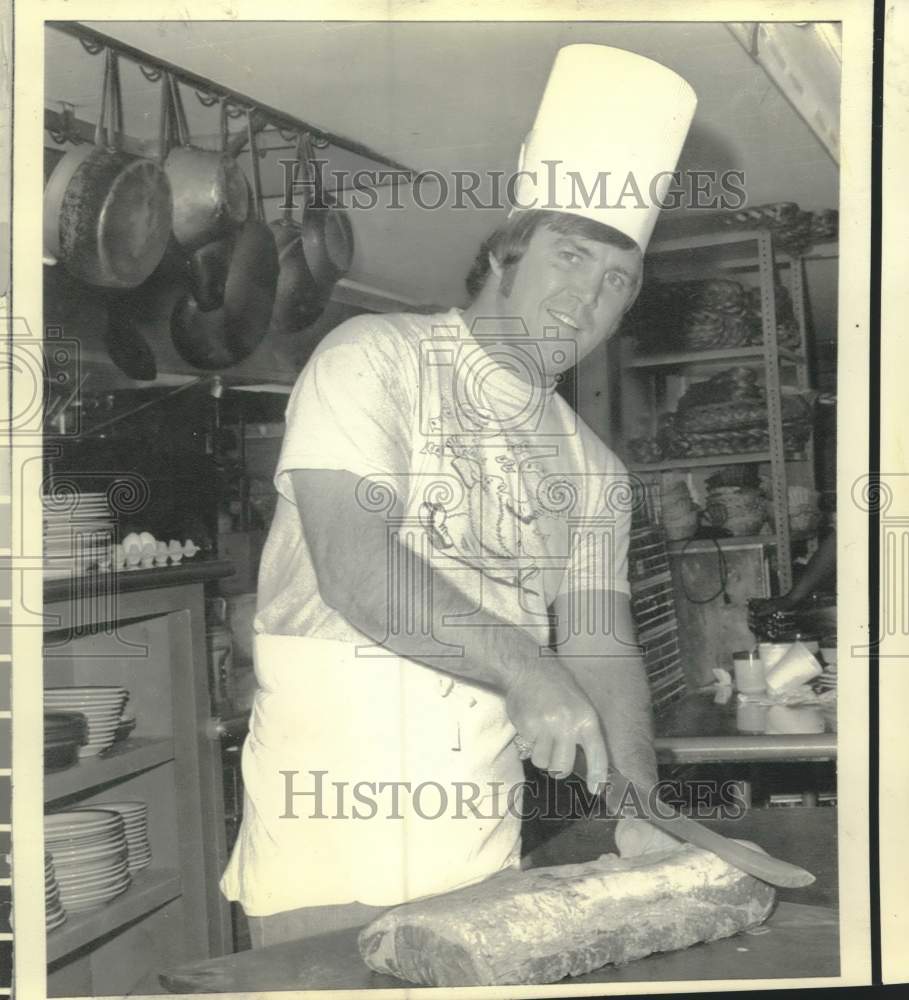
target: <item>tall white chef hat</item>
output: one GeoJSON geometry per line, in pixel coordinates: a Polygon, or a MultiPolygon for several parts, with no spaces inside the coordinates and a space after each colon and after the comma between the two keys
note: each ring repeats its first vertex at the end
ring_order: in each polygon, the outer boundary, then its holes
{"type": "Polygon", "coordinates": [[[578,44],[559,49],[535,121],[522,147],[512,211],[533,208],[549,209],[584,216],[619,230],[646,249],[696,108],[697,98],[692,88],[681,76],[659,63],[628,51],[600,45],[578,44]]]}

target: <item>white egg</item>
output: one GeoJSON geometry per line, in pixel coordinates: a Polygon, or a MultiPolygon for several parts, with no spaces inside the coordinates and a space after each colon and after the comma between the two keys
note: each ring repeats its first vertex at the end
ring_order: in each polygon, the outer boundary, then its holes
{"type": "Polygon", "coordinates": [[[143,546],[150,544],[154,546],[156,543],[156,538],[150,532],[144,531],[140,533],[140,544],[143,546]]]}
{"type": "Polygon", "coordinates": [[[141,542],[140,535],[134,531],[125,536],[122,542],[123,547],[127,552],[131,546],[135,546],[141,549],[141,542]]]}

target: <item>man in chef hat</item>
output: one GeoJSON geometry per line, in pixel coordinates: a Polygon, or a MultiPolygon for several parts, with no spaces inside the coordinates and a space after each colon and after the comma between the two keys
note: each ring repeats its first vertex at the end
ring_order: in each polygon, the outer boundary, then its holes
{"type": "MultiPolygon", "coordinates": [[[[387,907],[475,882],[520,863],[522,757],[554,775],[567,776],[582,759],[592,792],[606,780],[609,760],[646,790],[656,783],[647,683],[631,626],[627,557],[630,515],[626,473],[615,457],[554,390],[560,375],[614,333],[640,287],[642,257],[697,103],[690,87],[670,69],[635,54],[602,46],[578,45],[560,49],[522,154],[515,212],[487,243],[469,279],[473,300],[464,311],[355,317],[327,335],[302,373],[288,402],[286,435],[274,480],[280,497],[260,568],[256,638],[257,696],[242,760],[246,797],[242,827],[221,889],[243,903],[255,947],[364,923],[387,907]],[[635,180],[649,200],[579,197],[578,176],[589,193],[600,171],[635,180]]],[[[641,822],[623,823],[615,838],[624,853],[647,850],[659,835],[641,822]]]]}

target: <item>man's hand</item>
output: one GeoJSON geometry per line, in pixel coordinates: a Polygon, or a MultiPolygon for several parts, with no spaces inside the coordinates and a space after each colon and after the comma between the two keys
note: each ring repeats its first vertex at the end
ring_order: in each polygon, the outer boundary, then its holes
{"type": "Polygon", "coordinates": [[[573,771],[578,746],[584,751],[587,766],[585,779],[592,794],[606,781],[608,773],[608,756],[598,714],[592,703],[568,671],[554,660],[533,661],[523,667],[506,692],[506,710],[522,741],[533,746],[531,760],[536,767],[559,777],[565,777],[573,771]]]}
{"type": "Polygon", "coordinates": [[[616,844],[621,857],[635,857],[645,854],[679,847],[681,842],[676,838],[649,824],[646,820],[634,818],[622,818],[616,826],[615,837],[616,844]]]}

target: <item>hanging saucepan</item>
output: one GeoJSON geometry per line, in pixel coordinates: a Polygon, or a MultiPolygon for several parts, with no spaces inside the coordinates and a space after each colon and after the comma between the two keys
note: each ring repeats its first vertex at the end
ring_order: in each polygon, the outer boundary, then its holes
{"type": "MultiPolygon", "coordinates": [[[[187,276],[192,294],[198,307],[203,311],[218,309],[222,305],[229,267],[232,247],[232,230],[225,235],[205,244],[193,252],[187,260],[187,276]]],[[[239,171],[245,194],[247,209],[246,217],[251,196],[249,192],[248,183],[239,166],[228,151],[227,102],[222,98],[220,102],[220,123],[221,149],[239,171]]]]}
{"type": "Polygon", "coordinates": [[[124,153],[120,147],[123,125],[117,56],[111,49],[105,51],[100,113],[93,146],[79,146],[67,153],[58,163],[46,186],[44,200],[44,236],[46,253],[64,265],[70,273],[91,284],[104,287],[135,288],[153,272],[165,250],[171,230],[172,200],[169,182],[161,166],[154,161],[124,153]]]}
{"type": "Polygon", "coordinates": [[[307,170],[309,165],[303,162],[303,136],[297,138],[296,156],[290,173],[285,172],[285,191],[281,217],[269,223],[279,254],[280,269],[272,320],[273,328],[283,333],[296,333],[313,323],[323,311],[328,297],[317,285],[307,265],[302,239],[303,225],[293,217],[293,199],[300,166],[307,170]]]}
{"type": "Polygon", "coordinates": [[[326,199],[322,188],[321,170],[316,162],[309,136],[305,135],[303,139],[303,153],[311,169],[313,198],[303,209],[302,226],[302,241],[307,267],[321,293],[328,296],[337,281],[349,271],[354,256],[354,240],[352,227],[346,211],[331,204],[331,199],[326,199]]]}
{"type": "Polygon", "coordinates": [[[242,169],[224,147],[218,152],[191,147],[188,125],[178,83],[171,74],[166,74],[170,91],[169,120],[176,132],[178,144],[167,153],[165,168],[173,194],[173,232],[178,242],[184,249],[192,251],[227,235],[246,220],[249,211],[247,186],[242,169]]]}
{"type": "Polygon", "coordinates": [[[253,212],[233,237],[228,275],[225,285],[223,306],[211,311],[203,312],[190,294],[176,302],[172,318],[172,336],[176,349],[185,360],[199,368],[215,370],[229,367],[241,361],[254,351],[267,332],[274,303],[279,267],[278,254],[273,235],[261,218],[261,192],[258,157],[251,114],[247,112],[247,125],[253,183],[253,212]]]}

